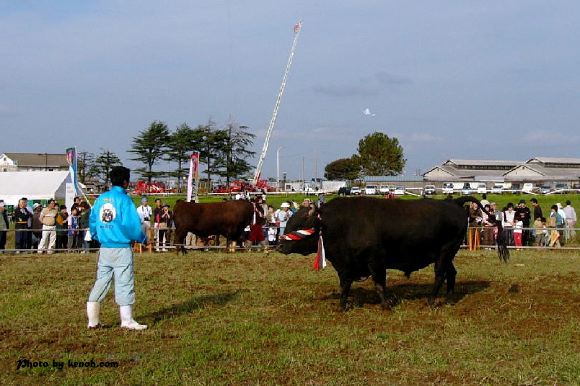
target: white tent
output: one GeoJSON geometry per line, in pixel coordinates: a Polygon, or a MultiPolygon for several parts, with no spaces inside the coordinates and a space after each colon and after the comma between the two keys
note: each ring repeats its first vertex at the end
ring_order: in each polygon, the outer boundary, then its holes
{"type": "Polygon", "coordinates": [[[24,171],[20,172],[0,172],[0,200],[4,200],[7,205],[17,205],[20,198],[25,197],[31,200],[44,200],[54,198],[64,200],[66,193],[66,184],[71,182],[69,171],[24,171]]]}

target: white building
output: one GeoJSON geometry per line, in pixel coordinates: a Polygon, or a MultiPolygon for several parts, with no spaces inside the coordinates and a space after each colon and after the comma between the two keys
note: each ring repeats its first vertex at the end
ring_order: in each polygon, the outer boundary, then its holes
{"type": "Polygon", "coordinates": [[[436,166],[423,174],[425,181],[432,182],[468,182],[472,181],[487,182],[504,182],[504,174],[524,162],[520,161],[506,160],[476,160],[454,159],[449,159],[439,166],[436,166]]]}
{"type": "Polygon", "coordinates": [[[539,185],[552,185],[558,183],[562,183],[566,184],[570,187],[578,186],[580,183],[580,158],[565,158],[543,157],[535,157],[515,167],[504,174],[505,181],[517,183],[530,182],[539,185]]]}
{"type": "Polygon", "coordinates": [[[31,171],[64,171],[68,170],[68,165],[65,154],[33,153],[0,153],[0,172],[31,171]]]}

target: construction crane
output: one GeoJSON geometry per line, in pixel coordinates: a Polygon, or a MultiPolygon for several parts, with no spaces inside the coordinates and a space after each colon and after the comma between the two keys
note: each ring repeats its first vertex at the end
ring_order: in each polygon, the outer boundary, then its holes
{"type": "Polygon", "coordinates": [[[276,120],[279,108],[286,84],[288,75],[290,70],[298,39],[302,25],[302,21],[299,21],[294,27],[294,37],[293,42],[283,78],[276,100],[273,113],[267,130],[263,147],[255,170],[255,174],[253,184],[257,185],[259,181],[264,160],[266,156],[270,139],[276,120]]]}

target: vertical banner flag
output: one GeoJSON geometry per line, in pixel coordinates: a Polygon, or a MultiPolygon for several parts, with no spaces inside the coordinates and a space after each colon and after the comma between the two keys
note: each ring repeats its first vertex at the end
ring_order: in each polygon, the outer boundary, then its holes
{"type": "Polygon", "coordinates": [[[71,182],[66,184],[65,204],[69,211],[73,204],[74,198],[77,194],[77,163],[76,148],[66,148],[66,158],[69,165],[69,171],[71,182]]]}
{"type": "Polygon", "coordinates": [[[71,178],[71,182],[73,185],[75,192],[76,195],[77,193],[78,188],[77,177],[77,159],[76,148],[72,147],[74,148],[67,148],[66,151],[66,158],[69,165],[69,170],[71,178]]]}
{"type": "Polygon", "coordinates": [[[187,202],[190,202],[193,196],[195,202],[198,202],[199,175],[199,162],[200,152],[193,152],[190,159],[190,165],[188,178],[187,183],[187,202]]]}

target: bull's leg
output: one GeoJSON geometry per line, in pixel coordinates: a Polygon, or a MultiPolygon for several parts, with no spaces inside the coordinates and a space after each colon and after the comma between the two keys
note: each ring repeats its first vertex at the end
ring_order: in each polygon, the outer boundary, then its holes
{"type": "Polygon", "coordinates": [[[455,285],[455,281],[457,272],[452,262],[451,261],[448,265],[446,274],[447,288],[447,293],[446,295],[448,299],[451,297],[454,292],[455,285]]]}
{"type": "Polygon", "coordinates": [[[449,297],[449,291],[453,292],[455,284],[456,271],[453,265],[453,259],[460,247],[461,242],[454,242],[446,244],[441,250],[439,256],[435,263],[435,281],[431,295],[428,299],[428,303],[432,308],[435,304],[435,300],[444,281],[447,279],[448,286],[447,288],[449,297]]]}
{"type": "Polygon", "coordinates": [[[435,304],[435,300],[443,283],[445,279],[445,269],[441,267],[441,265],[440,264],[438,268],[436,264],[435,275],[435,280],[431,295],[430,295],[428,299],[428,303],[432,308],[435,304]]]}
{"type": "Polygon", "coordinates": [[[387,295],[386,279],[387,277],[386,270],[382,264],[378,264],[374,265],[368,265],[375,285],[375,288],[379,296],[381,303],[382,309],[389,309],[392,307],[393,303],[392,299],[387,295]]]}
{"type": "Polygon", "coordinates": [[[178,231],[176,228],[175,234],[175,238],[174,242],[176,249],[176,253],[179,254],[180,249],[182,253],[183,254],[187,253],[184,245],[187,232],[180,229],[178,231]]]}
{"type": "Polygon", "coordinates": [[[346,311],[347,309],[347,300],[350,290],[352,284],[352,280],[350,279],[344,278],[340,278],[340,285],[341,289],[340,302],[339,310],[342,311],[346,311]]]}

